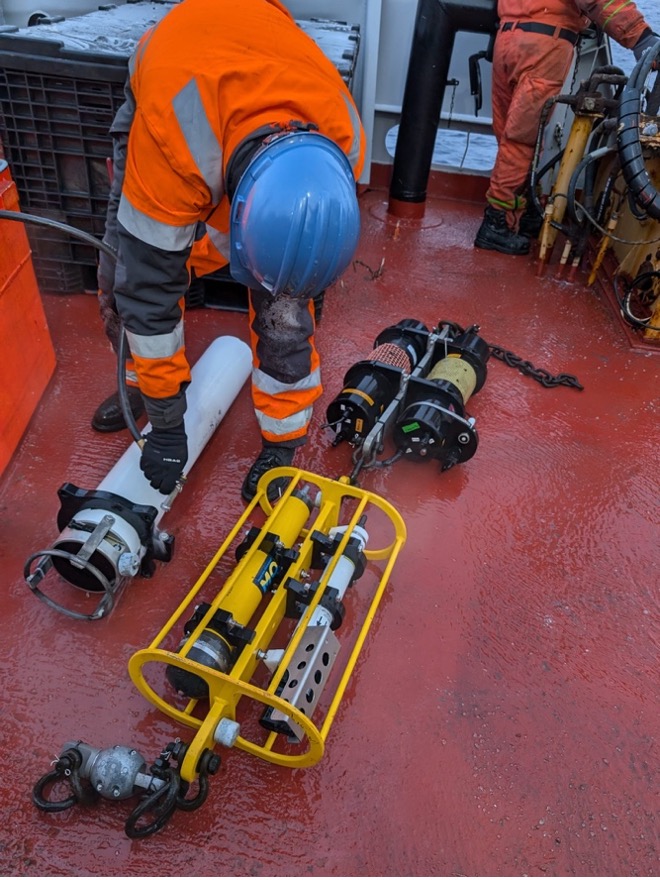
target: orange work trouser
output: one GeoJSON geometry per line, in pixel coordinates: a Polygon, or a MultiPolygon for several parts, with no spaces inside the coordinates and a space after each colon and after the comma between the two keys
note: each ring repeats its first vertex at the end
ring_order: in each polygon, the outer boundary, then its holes
{"type": "Polygon", "coordinates": [[[497,33],[494,52],[492,94],[493,128],[498,144],[498,150],[486,197],[490,204],[506,211],[509,223],[514,229],[526,203],[523,194],[531,166],[541,113],[546,100],[560,93],[573,58],[573,45],[563,38],[525,32],[515,29],[497,33]]]}
{"type": "MultiPolygon", "coordinates": [[[[322,395],[319,359],[314,340],[315,321],[313,299],[282,297],[274,298],[270,294],[249,291],[250,340],[253,356],[252,399],[263,439],[268,443],[296,446],[305,441],[313,403],[322,395]]],[[[188,263],[189,271],[199,278],[225,267],[228,263],[206,235],[194,243],[188,263]]],[[[116,352],[118,348],[120,324],[114,305],[114,295],[99,289],[99,303],[106,334],[116,352]]],[[[126,380],[129,385],[137,385],[134,363],[129,359],[126,364],[126,380]]],[[[183,298],[179,303],[183,314],[185,303],[183,298]]]]}

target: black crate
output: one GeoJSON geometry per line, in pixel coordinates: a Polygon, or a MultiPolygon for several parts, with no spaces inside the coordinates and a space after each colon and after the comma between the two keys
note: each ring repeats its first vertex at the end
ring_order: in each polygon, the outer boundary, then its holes
{"type": "MultiPolygon", "coordinates": [[[[101,7],[97,13],[23,29],[0,28],[0,136],[24,212],[63,222],[99,238],[103,236],[109,189],[108,161],[113,154],[109,128],[123,99],[128,59],[141,35],[170,9],[173,3],[156,0],[131,3],[126,7],[101,7]]],[[[27,225],[37,279],[42,290],[60,293],[96,289],[97,249],[51,227],[27,225]]]]}
{"type": "MultiPolygon", "coordinates": [[[[110,183],[108,163],[112,155],[112,141],[108,132],[116,112],[123,102],[128,60],[142,34],[179,0],[129,0],[125,6],[99,6],[99,11],[67,20],[54,20],[31,28],[0,27],[0,139],[15,182],[23,211],[71,225],[100,239],[103,235],[110,183]]],[[[56,229],[32,224],[27,227],[37,279],[43,291],[62,293],[96,289],[97,249],[56,229]]],[[[329,56],[349,86],[352,81],[359,42],[358,28],[330,20],[298,22],[329,56]]],[[[246,306],[245,291],[223,274],[208,284],[208,305],[233,308],[246,306]]]]}
{"type": "MultiPolygon", "coordinates": [[[[9,69],[5,66],[0,71],[0,135],[24,212],[61,221],[98,237],[103,235],[109,187],[107,160],[112,154],[112,144],[108,132],[115,113],[123,100],[124,71],[117,69],[115,82],[107,76],[105,82],[83,77],[81,71],[75,78],[30,70],[9,69]]],[[[96,249],[53,228],[31,225],[27,227],[37,277],[42,289],[56,292],[79,291],[83,288],[95,288],[96,249]]]]}

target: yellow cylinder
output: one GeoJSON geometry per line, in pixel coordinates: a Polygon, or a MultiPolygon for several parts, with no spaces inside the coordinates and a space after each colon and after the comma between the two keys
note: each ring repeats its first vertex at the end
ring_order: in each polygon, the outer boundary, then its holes
{"type": "MultiPolygon", "coordinates": [[[[253,548],[250,552],[250,557],[240,577],[235,580],[222,600],[220,608],[231,616],[236,623],[246,625],[256,610],[263,596],[268,590],[279,570],[279,564],[267,546],[266,548],[253,548]]],[[[281,547],[292,548],[309,516],[309,506],[304,500],[292,494],[286,501],[276,507],[272,535],[281,547]]]]}
{"type": "Polygon", "coordinates": [[[573,173],[582,159],[593,127],[595,116],[589,115],[579,115],[574,118],[552,193],[552,197],[546,209],[543,226],[540,235],[540,243],[539,258],[542,263],[550,259],[550,253],[557,237],[558,230],[550,225],[551,221],[561,224],[563,220],[567,204],[567,194],[570,181],[573,173]]]}
{"type": "Polygon", "coordinates": [[[452,354],[441,360],[436,364],[427,376],[429,380],[437,382],[446,381],[455,386],[459,391],[465,404],[473,393],[477,383],[477,373],[470,364],[458,354],[452,354]]]}

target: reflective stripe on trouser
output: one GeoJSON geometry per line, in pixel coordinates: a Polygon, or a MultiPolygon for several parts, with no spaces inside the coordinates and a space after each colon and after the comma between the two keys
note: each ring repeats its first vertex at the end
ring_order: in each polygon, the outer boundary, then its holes
{"type": "MultiPolygon", "coordinates": [[[[155,351],[150,350],[148,357],[135,356],[142,374],[146,379],[147,384],[143,383],[143,391],[150,396],[159,397],[156,387],[160,380],[160,376],[169,372],[178,375],[182,369],[188,370],[182,338],[173,353],[168,350],[172,347],[165,343],[167,350],[165,358],[160,359],[155,351]]],[[[227,261],[217,250],[206,236],[194,243],[188,265],[189,271],[194,270],[197,278],[224,266],[227,261]]],[[[103,321],[106,334],[116,355],[118,351],[121,322],[116,309],[114,294],[100,289],[98,293],[100,313],[103,321]]],[[[133,386],[139,386],[134,358],[130,357],[126,361],[126,384],[133,386]]],[[[140,337],[133,336],[131,346],[136,346],[136,352],[142,348],[140,337]]],[[[183,314],[185,306],[185,298],[179,304],[183,314]]],[[[173,376],[171,388],[179,385],[173,376]]],[[[143,337],[148,341],[151,337],[143,337]]]]}
{"type": "MultiPolygon", "coordinates": [[[[179,393],[182,384],[190,381],[190,370],[185,354],[183,318],[171,332],[154,336],[148,336],[127,332],[128,341],[139,376],[139,386],[142,393],[155,398],[173,397],[179,393]]],[[[184,305],[183,299],[180,304],[183,313],[184,305]]]]}
{"type": "MultiPolygon", "coordinates": [[[[119,338],[122,327],[120,319],[114,304],[114,295],[99,288],[97,292],[99,307],[99,311],[104,327],[105,333],[116,356],[119,350],[119,338]]],[[[132,386],[137,386],[137,376],[133,359],[129,356],[125,362],[125,376],[126,384],[132,386]]],[[[130,351],[126,353],[130,355],[130,351]]]]}
{"type": "Polygon", "coordinates": [[[253,355],[252,395],[256,416],[265,442],[299,444],[304,441],[312,414],[312,405],[322,394],[318,353],[314,344],[314,321],[313,300],[292,298],[284,296],[274,297],[266,293],[250,291],[250,332],[253,355]]]}
{"type": "MultiPolygon", "coordinates": [[[[274,298],[269,294],[250,291],[249,306],[250,339],[253,355],[252,394],[256,417],[264,440],[271,443],[283,442],[298,445],[304,441],[312,414],[312,405],[322,394],[318,354],[314,342],[314,313],[313,300],[297,299],[286,297],[274,298]]],[[[227,261],[207,235],[194,243],[189,264],[198,277],[226,266],[227,261]]]]}
{"type": "Polygon", "coordinates": [[[493,63],[492,103],[493,113],[493,129],[498,142],[498,150],[486,199],[495,207],[520,214],[525,205],[523,193],[531,166],[542,108],[548,98],[560,94],[573,57],[573,46],[567,41],[540,34],[528,33],[516,29],[497,34],[493,63]]]}

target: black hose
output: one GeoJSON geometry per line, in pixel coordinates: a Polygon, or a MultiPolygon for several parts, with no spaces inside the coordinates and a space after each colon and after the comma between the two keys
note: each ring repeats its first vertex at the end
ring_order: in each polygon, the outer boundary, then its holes
{"type": "Polygon", "coordinates": [[[535,171],[535,182],[540,181],[563,157],[565,151],[563,147],[558,152],[553,154],[541,168],[535,171]]]}
{"type": "Polygon", "coordinates": [[[660,110],[660,73],[657,73],[654,85],[647,97],[646,104],[646,113],[653,116],[658,115],[658,111],[660,110]]]}
{"type": "Polygon", "coordinates": [[[617,140],[623,175],[626,183],[636,201],[645,211],[649,217],[660,221],[660,194],[655,187],[646,168],[639,132],[642,98],[642,90],[646,80],[655,62],[660,56],[660,46],[653,51],[647,50],[637,64],[621,94],[618,113],[619,127],[617,140]]]}
{"type": "Polygon", "coordinates": [[[620,295],[618,280],[619,276],[614,275],[613,280],[614,293],[622,315],[631,325],[640,329],[656,331],[660,331],[660,326],[655,326],[648,323],[649,319],[644,320],[636,317],[630,311],[629,304],[632,292],[642,282],[654,278],[660,277],[660,271],[656,270],[652,270],[640,274],[631,281],[624,296],[620,295]]]}
{"type": "Polygon", "coordinates": [[[571,218],[581,227],[584,223],[585,217],[590,215],[593,202],[593,186],[594,182],[593,163],[614,152],[616,148],[612,146],[605,146],[586,154],[576,167],[571,177],[567,191],[567,210],[571,218]],[[583,172],[585,172],[585,180],[584,193],[586,194],[585,205],[588,211],[587,215],[578,216],[575,196],[578,182],[583,172]]]}
{"type": "MultiPolygon", "coordinates": [[[[59,221],[17,211],[10,211],[2,209],[0,213],[0,220],[9,220],[55,228],[89,244],[116,260],[117,256],[115,250],[101,240],[77,228],[59,221]]],[[[138,443],[143,439],[134,419],[128,396],[125,377],[125,365],[128,350],[125,331],[122,327],[119,334],[118,355],[118,396],[123,416],[129,430],[134,440],[138,443]]]]}
{"type": "Polygon", "coordinates": [[[577,203],[575,196],[575,191],[579,177],[581,173],[581,168],[577,168],[569,183],[569,189],[567,197],[570,212],[582,229],[574,248],[573,260],[575,264],[579,264],[587,247],[591,230],[590,225],[599,230],[605,210],[609,203],[612,189],[617,178],[620,173],[620,167],[616,150],[612,144],[592,151],[579,165],[584,165],[584,182],[582,203],[577,203]],[[610,154],[615,156],[613,169],[610,169],[603,188],[598,200],[598,204],[594,208],[594,195],[596,179],[596,160],[610,154]]]}
{"type": "Polygon", "coordinates": [[[546,101],[541,111],[530,171],[529,184],[530,199],[539,215],[543,216],[544,210],[537,195],[537,182],[539,178],[537,171],[538,164],[542,150],[543,136],[550,114],[555,105],[560,101],[561,96],[554,96],[546,101]]]}
{"type": "Polygon", "coordinates": [[[604,223],[605,213],[609,205],[616,180],[620,173],[620,166],[617,162],[616,166],[609,174],[601,192],[596,206],[594,219],[601,227],[604,223]]]}
{"type": "Polygon", "coordinates": [[[636,220],[641,221],[647,220],[649,217],[645,209],[641,208],[637,202],[633,193],[629,188],[627,188],[626,195],[628,206],[631,214],[636,220]]]}
{"type": "MultiPolygon", "coordinates": [[[[592,199],[588,205],[584,199],[581,207],[586,219],[597,228],[604,223],[604,215],[610,201],[612,191],[616,180],[620,173],[620,165],[618,161],[613,163],[600,193],[594,211],[592,199]]],[[[591,154],[601,147],[597,145],[604,137],[611,134],[617,126],[617,120],[607,116],[601,122],[597,124],[592,133],[591,139],[593,147],[591,154]]],[[[589,165],[590,173],[594,174],[594,188],[596,170],[593,165],[589,165]]],[[[603,147],[609,146],[605,142],[603,147]]]]}
{"type": "Polygon", "coordinates": [[[52,219],[24,213],[17,211],[10,211],[2,209],[0,212],[0,220],[10,220],[44,226],[54,228],[76,237],[102,251],[113,259],[117,256],[114,250],[102,241],[99,240],[90,234],[64,223],[52,219]]]}
{"type": "Polygon", "coordinates": [[[611,85],[617,87],[612,99],[614,101],[618,101],[622,90],[627,81],[626,75],[620,68],[612,66],[608,66],[598,69],[591,74],[586,84],[587,91],[593,91],[600,85],[611,85]]]}
{"type": "Polygon", "coordinates": [[[125,329],[121,326],[119,334],[117,360],[117,380],[118,396],[123,416],[130,433],[136,443],[140,444],[144,438],[139,429],[133,416],[127,389],[125,367],[128,354],[128,342],[125,329]]]}
{"type": "Polygon", "coordinates": [[[625,78],[625,72],[620,67],[613,65],[604,65],[592,73],[590,80],[592,81],[601,77],[601,75],[609,76],[613,75],[625,78]]]}

